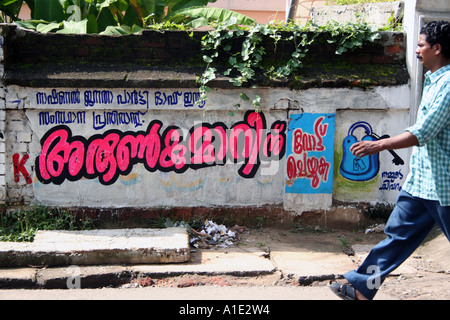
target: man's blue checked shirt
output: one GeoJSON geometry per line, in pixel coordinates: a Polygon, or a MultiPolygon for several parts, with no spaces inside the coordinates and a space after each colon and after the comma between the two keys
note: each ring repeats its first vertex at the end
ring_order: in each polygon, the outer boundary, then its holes
{"type": "Polygon", "coordinates": [[[431,200],[439,200],[442,206],[450,206],[450,64],[432,73],[426,72],[422,99],[419,109],[416,124],[406,129],[414,135],[419,141],[419,146],[414,148],[411,156],[410,167],[410,172],[403,187],[404,190],[414,196],[431,200]]]}

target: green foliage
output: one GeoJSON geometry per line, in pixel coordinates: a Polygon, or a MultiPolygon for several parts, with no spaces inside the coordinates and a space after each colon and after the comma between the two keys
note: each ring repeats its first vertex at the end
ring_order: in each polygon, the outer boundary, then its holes
{"type": "MultiPolygon", "coordinates": [[[[312,23],[302,26],[291,23],[287,24],[278,23],[258,24],[247,16],[225,9],[204,7],[209,3],[217,0],[27,0],[27,4],[32,8],[32,19],[27,21],[16,21],[18,25],[41,32],[76,33],[98,33],[108,35],[122,35],[140,32],[144,29],[163,30],[171,29],[184,30],[206,26],[215,27],[202,39],[203,59],[207,65],[205,71],[197,80],[200,86],[201,97],[198,103],[205,100],[209,91],[208,83],[217,78],[217,70],[214,64],[221,52],[226,54],[229,66],[223,75],[229,77],[232,84],[238,87],[246,86],[255,87],[255,77],[259,69],[264,69],[265,76],[277,79],[287,78],[303,66],[302,60],[307,54],[309,45],[313,43],[318,34],[325,33],[329,36],[328,43],[337,45],[336,55],[362,47],[364,43],[373,41],[380,36],[372,27],[365,23],[357,22],[339,23],[335,21],[328,22],[326,26],[319,26],[312,23]],[[274,39],[275,47],[281,41],[294,43],[294,50],[290,59],[283,65],[266,69],[262,65],[266,50],[262,44],[264,36],[274,39]],[[237,52],[231,45],[236,38],[243,39],[241,48],[237,52]]],[[[260,97],[256,94],[251,103],[257,110],[260,105],[260,97]]],[[[18,0],[0,0],[0,9],[2,4],[23,3],[18,0]]],[[[241,94],[242,101],[250,101],[247,95],[241,94]]]]}
{"type": "Polygon", "coordinates": [[[363,44],[368,42],[372,42],[380,37],[379,33],[376,33],[377,29],[371,26],[366,23],[358,23],[348,22],[344,24],[334,21],[330,21],[324,26],[319,26],[317,30],[327,32],[331,35],[331,39],[327,40],[331,44],[337,44],[336,54],[340,55],[345,52],[353,50],[357,48],[362,48],[363,44]]]}
{"type": "MultiPolygon", "coordinates": [[[[236,86],[242,86],[251,80],[255,75],[254,69],[258,67],[265,53],[263,46],[258,46],[262,41],[262,34],[267,33],[264,29],[270,27],[266,25],[256,24],[246,31],[238,23],[236,19],[229,19],[229,20],[219,24],[202,39],[202,48],[206,53],[202,58],[207,64],[206,69],[202,76],[198,78],[201,95],[199,101],[206,100],[206,93],[210,91],[207,85],[210,81],[216,78],[217,69],[209,66],[218,57],[220,49],[229,54],[228,61],[230,67],[225,71],[224,75],[229,76],[233,71],[239,75],[230,78],[230,81],[236,86]],[[235,38],[245,37],[240,52],[232,52],[232,47],[229,40],[235,38]]],[[[253,106],[258,106],[259,99],[253,101],[253,106]]],[[[248,98],[245,94],[241,94],[241,98],[248,98]]]]}
{"type": "Polygon", "coordinates": [[[404,13],[403,13],[398,17],[394,17],[393,12],[390,17],[389,17],[386,25],[380,28],[380,31],[402,31],[403,29],[403,23],[404,13]]]}
{"type": "Polygon", "coordinates": [[[209,3],[217,0],[27,0],[27,4],[32,8],[31,19],[26,21],[18,21],[18,13],[23,2],[19,0],[1,0],[0,6],[0,10],[10,8],[1,5],[1,3],[14,3],[14,8],[4,12],[10,19],[22,27],[45,33],[49,32],[66,33],[96,33],[110,35],[119,35],[137,33],[150,26],[159,25],[170,23],[172,27],[180,25],[195,28],[207,25],[213,21],[224,21],[234,16],[241,25],[253,24],[254,20],[244,15],[225,9],[204,7],[209,3]]]}
{"type": "MultiPolygon", "coordinates": [[[[278,23],[258,24],[248,27],[241,27],[235,20],[231,19],[219,24],[202,39],[202,48],[206,54],[202,58],[207,64],[205,71],[197,80],[200,85],[201,96],[198,103],[205,100],[209,91],[208,83],[217,77],[217,70],[214,66],[214,62],[218,59],[220,54],[227,54],[228,66],[223,75],[229,77],[231,83],[237,87],[248,86],[256,88],[255,79],[257,72],[263,70],[264,75],[274,79],[283,79],[295,74],[303,65],[302,60],[306,55],[309,47],[315,40],[319,34],[326,34],[328,43],[336,45],[336,54],[340,55],[345,52],[360,48],[367,42],[371,42],[380,37],[376,29],[365,23],[359,23],[348,22],[344,24],[332,21],[323,26],[319,26],[311,22],[303,26],[290,23],[286,25],[278,23]],[[294,49],[290,59],[283,65],[266,69],[262,64],[266,49],[262,45],[263,37],[270,37],[274,42],[276,51],[277,44],[282,41],[294,44],[294,49]],[[233,39],[243,39],[241,49],[233,52],[233,39]]],[[[253,107],[259,107],[260,97],[256,95],[252,102],[253,107]]],[[[251,100],[242,92],[241,97],[243,101],[251,100]]]]}
{"type": "MultiPolygon", "coordinates": [[[[9,23],[15,21],[16,21],[20,18],[18,18],[22,5],[24,2],[23,0],[0,0],[0,22],[3,23],[9,23]]],[[[29,4],[30,0],[29,0],[24,1],[29,4]]]]}
{"type": "Polygon", "coordinates": [[[92,220],[87,218],[81,219],[77,219],[65,210],[53,209],[51,210],[42,206],[38,206],[31,210],[20,210],[5,212],[0,212],[0,241],[30,242],[33,241],[35,234],[38,230],[81,230],[92,229],[94,228],[94,224],[92,220]]]}
{"type": "Polygon", "coordinates": [[[253,25],[255,22],[255,20],[250,18],[245,15],[226,9],[218,8],[193,7],[184,10],[176,11],[170,20],[176,23],[184,23],[188,26],[193,28],[197,28],[209,25],[211,22],[220,21],[228,21],[231,19],[236,19],[236,23],[240,25],[253,25]]]}

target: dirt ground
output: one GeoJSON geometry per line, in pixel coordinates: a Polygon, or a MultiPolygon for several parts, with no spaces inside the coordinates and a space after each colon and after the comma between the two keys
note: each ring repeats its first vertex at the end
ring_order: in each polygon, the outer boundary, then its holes
{"type": "MultiPolygon", "coordinates": [[[[353,259],[358,262],[359,257],[352,252],[351,246],[357,244],[363,245],[365,244],[374,245],[386,237],[383,233],[371,233],[327,230],[309,227],[302,229],[276,229],[272,228],[254,229],[243,229],[238,234],[238,240],[234,241],[234,246],[254,247],[261,251],[266,258],[270,258],[270,246],[279,243],[299,243],[299,241],[319,241],[323,243],[333,244],[339,247],[353,259]]],[[[436,268],[432,256],[422,256],[418,253],[414,253],[405,263],[409,267],[410,273],[395,273],[387,278],[379,291],[395,300],[446,300],[450,298],[450,276],[449,269],[443,272],[441,268],[436,268]]],[[[217,286],[296,286],[301,285],[295,278],[278,271],[272,274],[249,277],[222,275],[218,276],[188,275],[160,279],[140,278],[125,286],[140,286],[183,287],[212,285],[217,286]]],[[[197,250],[214,250],[227,252],[227,248],[205,245],[208,247],[197,250]]],[[[309,284],[313,286],[326,286],[329,281],[320,281],[309,284]]],[[[193,252],[194,259],[198,259],[198,255],[193,252]]]]}

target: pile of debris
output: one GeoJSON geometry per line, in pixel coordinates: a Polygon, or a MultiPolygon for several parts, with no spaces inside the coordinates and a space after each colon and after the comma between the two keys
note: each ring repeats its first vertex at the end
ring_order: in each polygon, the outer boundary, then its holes
{"type": "Polygon", "coordinates": [[[384,223],[382,224],[377,224],[369,226],[365,231],[365,234],[372,233],[383,233],[386,226],[384,223]]]}
{"type": "Polygon", "coordinates": [[[183,221],[172,222],[168,217],[164,225],[167,227],[182,227],[187,229],[190,237],[190,244],[195,248],[210,248],[214,246],[225,248],[235,245],[239,240],[238,235],[242,233],[246,228],[236,225],[230,229],[224,225],[215,223],[214,221],[206,220],[201,227],[197,230],[193,228],[187,223],[183,221]]]}
{"type": "Polygon", "coordinates": [[[238,235],[244,231],[244,227],[237,226],[237,225],[231,228],[228,228],[224,225],[218,224],[210,220],[206,220],[199,230],[194,229],[184,222],[177,222],[170,226],[183,227],[187,228],[190,238],[190,243],[192,247],[199,248],[209,248],[213,246],[217,246],[223,248],[232,246],[239,240],[238,235]]]}
{"type": "Polygon", "coordinates": [[[200,231],[192,229],[190,230],[191,236],[190,242],[193,247],[198,248],[209,248],[212,246],[217,246],[223,248],[233,246],[239,240],[238,235],[244,231],[244,227],[237,226],[237,225],[231,228],[227,228],[226,226],[220,224],[220,225],[210,220],[206,220],[203,226],[200,231]]]}

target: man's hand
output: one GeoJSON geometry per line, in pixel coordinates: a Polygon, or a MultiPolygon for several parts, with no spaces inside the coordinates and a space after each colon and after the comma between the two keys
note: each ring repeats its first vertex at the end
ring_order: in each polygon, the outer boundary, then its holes
{"type": "Polygon", "coordinates": [[[372,155],[380,152],[384,150],[393,150],[397,149],[406,148],[418,145],[418,140],[414,135],[409,132],[406,132],[401,134],[394,137],[389,138],[376,141],[361,141],[354,144],[350,147],[350,151],[357,157],[361,158],[367,155],[372,155]]]}
{"type": "Polygon", "coordinates": [[[383,150],[380,146],[380,145],[379,141],[361,141],[354,144],[350,147],[350,150],[356,157],[361,158],[368,155],[372,155],[377,153],[383,150]]]}

